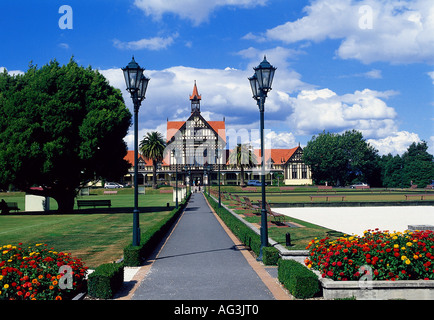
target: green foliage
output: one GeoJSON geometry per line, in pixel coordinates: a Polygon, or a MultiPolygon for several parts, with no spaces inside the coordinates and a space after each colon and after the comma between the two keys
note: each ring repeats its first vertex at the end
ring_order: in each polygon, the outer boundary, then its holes
{"type": "Polygon", "coordinates": [[[157,164],[163,160],[165,148],[166,148],[166,143],[164,138],[162,134],[156,131],[154,132],[148,132],[147,134],[140,143],[140,150],[144,157],[148,159],[152,159],[153,167],[153,189],[157,189],[157,164]]]}
{"type": "Polygon", "coordinates": [[[427,152],[428,147],[426,142],[423,141],[419,143],[412,143],[407,150],[402,156],[397,155],[393,156],[389,154],[381,157],[382,176],[383,184],[386,187],[390,188],[395,187],[408,188],[412,183],[422,188],[429,184],[434,177],[434,167],[433,156],[427,152]]]}
{"type": "Polygon", "coordinates": [[[318,278],[314,273],[298,262],[294,260],[284,260],[280,259],[278,262],[278,279],[288,290],[295,298],[304,299],[311,298],[315,296],[320,290],[318,278]]]}
{"type": "Polygon", "coordinates": [[[264,247],[263,250],[263,263],[266,265],[277,265],[278,261],[280,257],[280,253],[279,250],[274,247],[264,247]]]}
{"type": "Polygon", "coordinates": [[[142,259],[147,257],[155,248],[166,234],[170,228],[179,216],[185,207],[187,202],[190,195],[188,195],[187,199],[183,200],[180,204],[178,209],[173,209],[169,215],[158,223],[149,228],[142,233],[141,232],[140,246],[134,246],[130,243],[129,245],[124,248],[124,254],[123,261],[126,266],[140,266],[142,259]]]}
{"type": "Polygon", "coordinates": [[[253,151],[250,145],[246,144],[238,144],[235,148],[229,155],[229,162],[233,167],[240,168],[241,172],[240,177],[241,180],[239,185],[244,186],[244,168],[248,168],[251,167],[256,166],[258,162],[256,156],[253,151]]]}
{"type": "Polygon", "coordinates": [[[96,298],[105,299],[112,299],[115,293],[119,290],[123,283],[124,279],[124,267],[122,263],[109,263],[107,264],[103,264],[97,267],[93,273],[89,275],[88,280],[88,289],[89,295],[96,298]]]}
{"type": "Polygon", "coordinates": [[[377,151],[363,139],[362,134],[356,130],[352,130],[341,134],[326,133],[324,132],[312,138],[303,150],[303,158],[305,163],[311,167],[313,178],[316,184],[322,184],[326,182],[337,185],[348,185],[355,182],[365,182],[375,186],[381,183],[377,178],[380,174],[377,151]]]}
{"type": "Polygon", "coordinates": [[[37,185],[43,188],[43,195],[53,197],[58,202],[60,211],[72,210],[76,188],[96,178],[114,179],[124,175],[129,165],[124,159],[127,150],[124,138],[131,123],[131,115],[124,103],[120,90],[113,88],[98,71],[78,66],[76,62],[71,59],[67,65],[60,66],[55,60],[39,69],[32,65],[24,75],[10,76],[5,72],[0,75],[0,188],[6,188],[11,184],[24,191],[30,191],[30,187],[37,185]]]}
{"type": "Polygon", "coordinates": [[[218,208],[218,203],[214,201],[211,197],[209,197],[205,194],[210,204],[214,210],[224,222],[229,229],[233,232],[238,239],[252,250],[255,254],[259,256],[261,244],[260,236],[251,229],[246,225],[234,216],[226,209],[224,207],[218,208]]]}

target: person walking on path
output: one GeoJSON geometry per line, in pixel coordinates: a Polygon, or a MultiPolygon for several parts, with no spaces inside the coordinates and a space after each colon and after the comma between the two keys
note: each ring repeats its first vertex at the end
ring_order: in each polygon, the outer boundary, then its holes
{"type": "Polygon", "coordinates": [[[148,273],[140,283],[132,296],[132,300],[271,300],[276,299],[240,251],[245,247],[235,245],[212,212],[207,203],[202,193],[193,193],[181,218],[154,261],[148,273]]]}

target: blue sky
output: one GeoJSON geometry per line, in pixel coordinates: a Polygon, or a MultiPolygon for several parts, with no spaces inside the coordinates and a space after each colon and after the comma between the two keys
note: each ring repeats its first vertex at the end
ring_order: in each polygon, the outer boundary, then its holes
{"type": "MultiPolygon", "coordinates": [[[[430,0],[333,0],[294,1],[282,0],[147,0],[78,1],[29,0],[25,1],[3,1],[0,5],[1,18],[0,23],[0,67],[14,73],[26,71],[30,61],[41,67],[52,59],[66,64],[72,56],[81,65],[99,69],[114,86],[122,90],[127,106],[132,108],[120,68],[128,64],[133,54],[151,80],[145,100],[140,110],[139,127],[141,137],[146,131],[157,130],[165,134],[166,120],[185,120],[189,115],[189,99],[195,79],[202,98],[201,113],[209,120],[225,120],[228,131],[237,133],[244,129],[253,131],[259,129],[259,113],[247,79],[266,54],[268,59],[277,69],[273,87],[266,102],[265,125],[270,143],[275,148],[288,148],[304,144],[323,130],[337,133],[352,129],[360,130],[366,139],[383,154],[402,154],[413,141],[426,141],[434,154],[434,3],[430,0]],[[72,10],[72,29],[63,29],[58,25],[66,13],[58,9],[67,4],[72,10]]],[[[132,133],[125,138],[132,150],[132,133]]]]}

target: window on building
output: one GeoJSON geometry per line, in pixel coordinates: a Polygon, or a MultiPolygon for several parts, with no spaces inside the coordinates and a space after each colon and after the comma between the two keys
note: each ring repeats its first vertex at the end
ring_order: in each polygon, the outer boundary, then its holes
{"type": "Polygon", "coordinates": [[[292,179],[298,179],[297,172],[298,165],[297,164],[293,164],[292,167],[292,179]]]}
{"type": "Polygon", "coordinates": [[[307,166],[304,164],[302,164],[302,179],[307,179],[307,166]]]}

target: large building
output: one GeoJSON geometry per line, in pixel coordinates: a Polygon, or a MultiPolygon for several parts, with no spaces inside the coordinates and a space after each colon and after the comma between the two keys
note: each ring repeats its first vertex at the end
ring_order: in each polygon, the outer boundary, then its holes
{"type": "MultiPolygon", "coordinates": [[[[229,150],[226,145],[226,134],[225,121],[207,121],[201,114],[200,105],[201,99],[195,82],[192,95],[190,96],[191,108],[191,114],[186,121],[167,121],[167,145],[165,158],[157,168],[157,179],[160,183],[173,184],[178,176],[178,183],[201,185],[206,185],[210,182],[217,185],[220,171],[220,183],[224,185],[230,184],[235,185],[240,184],[242,170],[244,175],[244,181],[253,180],[260,180],[261,151],[257,149],[250,148],[252,154],[257,161],[257,166],[244,166],[243,170],[230,161],[230,154],[234,150],[229,150]]],[[[266,180],[269,185],[272,180],[283,176],[279,181],[280,185],[307,185],[312,184],[311,171],[302,161],[302,148],[300,146],[290,149],[265,149],[266,180]]],[[[139,184],[149,184],[152,180],[152,161],[139,156],[139,178],[139,184]]],[[[126,177],[127,182],[133,174],[134,162],[134,151],[129,151],[126,158],[131,164],[130,177],[126,177]]]]}

